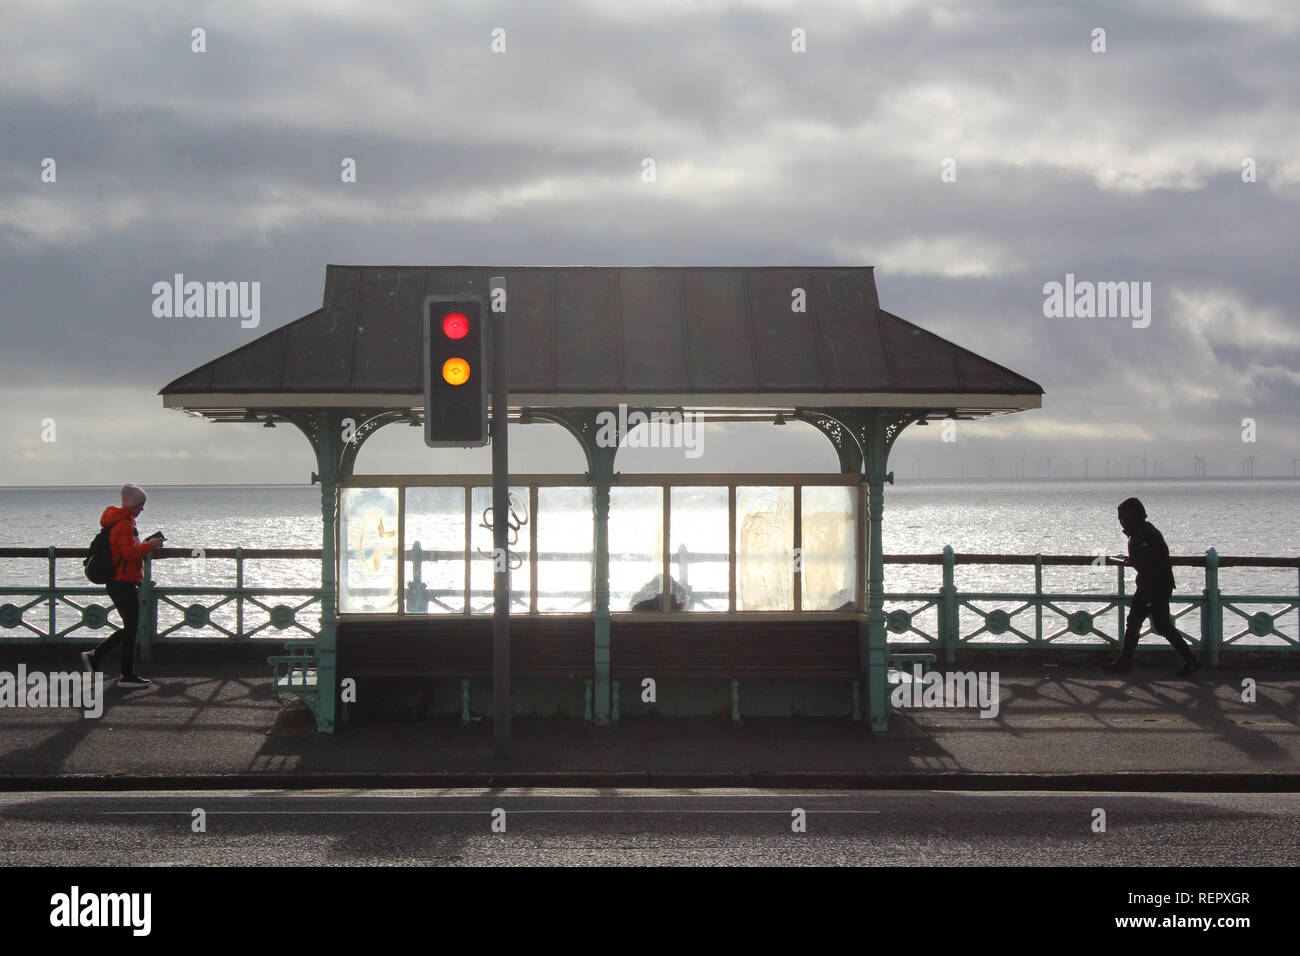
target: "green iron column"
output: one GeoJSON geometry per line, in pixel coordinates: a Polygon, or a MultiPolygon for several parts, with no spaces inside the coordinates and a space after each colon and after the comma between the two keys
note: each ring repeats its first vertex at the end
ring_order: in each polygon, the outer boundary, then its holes
{"type": "Polygon", "coordinates": [[[338,692],[336,650],[338,614],[336,537],[338,516],[338,486],[341,436],[338,416],[328,413],[318,413],[314,441],[318,471],[313,477],[320,482],[323,525],[322,547],[320,632],[316,644],[318,701],[317,720],[318,731],[328,733],[334,732],[338,692]]]}
{"type": "Polygon", "coordinates": [[[599,725],[610,724],[611,704],[610,640],[609,523],[611,488],[614,478],[613,466],[616,449],[592,448],[590,479],[592,485],[594,529],[592,598],[594,634],[594,720],[599,725]]]}
{"type": "Polygon", "coordinates": [[[868,531],[869,537],[868,554],[865,676],[869,719],[873,731],[885,731],[888,727],[889,702],[888,697],[887,642],[883,601],[884,578],[883,557],[883,483],[893,477],[885,471],[888,453],[884,416],[875,412],[867,430],[864,461],[867,490],[868,531]]]}
{"type": "Polygon", "coordinates": [[[609,571],[609,523],[611,488],[617,478],[614,468],[619,443],[623,437],[618,427],[619,416],[616,410],[588,408],[527,408],[521,414],[520,423],[548,422],[560,425],[572,434],[582,447],[588,466],[586,478],[592,489],[593,529],[592,613],[593,617],[593,715],[596,725],[609,725],[611,717],[611,625],[609,571]]]}
{"type": "Polygon", "coordinates": [[[888,456],[894,442],[903,429],[922,413],[904,409],[872,410],[857,408],[820,409],[805,418],[821,429],[836,445],[842,468],[860,463],[862,481],[866,487],[867,551],[865,620],[860,617],[859,632],[860,659],[867,694],[869,719],[873,731],[887,731],[889,710],[888,687],[888,655],[886,621],[883,605],[884,584],[883,539],[883,485],[893,482],[893,474],[887,471],[888,456]]]}
{"type": "MultiPolygon", "coordinates": [[[[905,409],[871,410],[856,408],[799,410],[794,416],[817,427],[835,446],[842,472],[858,474],[866,489],[866,605],[865,618],[859,616],[859,646],[861,667],[867,696],[870,725],[873,731],[887,731],[889,714],[888,683],[888,654],[886,620],[883,605],[884,584],[883,549],[883,485],[893,482],[893,475],[886,470],[891,445],[905,426],[917,418],[917,413],[905,409]]],[[[865,529],[858,527],[856,548],[865,529]]]]}
{"type": "Polygon", "coordinates": [[[293,423],[311,443],[318,470],[311,475],[312,482],[321,484],[322,534],[321,601],[320,630],[314,645],[317,668],[317,729],[329,734],[335,731],[338,698],[337,647],[338,605],[337,566],[338,493],[340,483],[350,476],[359,450],[368,437],[386,424],[417,420],[411,410],[330,409],[306,413],[279,411],[267,415],[267,425],[273,427],[273,418],[293,423]]]}

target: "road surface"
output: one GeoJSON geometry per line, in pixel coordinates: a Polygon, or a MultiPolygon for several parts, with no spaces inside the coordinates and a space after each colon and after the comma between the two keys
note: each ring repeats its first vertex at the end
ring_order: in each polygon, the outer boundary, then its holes
{"type": "Polygon", "coordinates": [[[1152,866],[1300,864],[1300,794],[1239,794],[692,790],[352,791],[232,791],[0,794],[0,862],[7,866],[199,865],[587,865],[1011,865],[1152,866]]]}

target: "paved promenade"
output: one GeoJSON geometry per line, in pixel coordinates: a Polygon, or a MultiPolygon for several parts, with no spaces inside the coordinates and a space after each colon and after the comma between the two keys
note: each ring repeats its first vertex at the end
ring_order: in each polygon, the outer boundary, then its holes
{"type": "MultiPolygon", "coordinates": [[[[734,786],[863,788],[1300,791],[1300,669],[1250,667],[1202,671],[1194,682],[1176,678],[1165,665],[1140,664],[1127,679],[1105,674],[1092,666],[1028,661],[1001,664],[1001,708],[997,718],[980,718],[976,710],[895,710],[888,733],[875,734],[845,718],[749,718],[737,727],[725,718],[629,718],[607,728],[574,719],[514,719],[512,756],[494,758],[489,718],[464,727],[454,720],[349,724],[334,736],[318,735],[303,704],[273,700],[267,669],[252,663],[153,662],[154,687],[129,693],[107,684],[104,714],[93,720],[71,710],[0,709],[0,790],[193,787],[550,786],[734,786]],[[1257,681],[1257,701],[1242,702],[1242,680],[1257,681]]],[[[5,647],[0,669],[14,670],[17,650],[5,647]]],[[[42,669],[71,669],[69,663],[41,662],[42,669]]]]}

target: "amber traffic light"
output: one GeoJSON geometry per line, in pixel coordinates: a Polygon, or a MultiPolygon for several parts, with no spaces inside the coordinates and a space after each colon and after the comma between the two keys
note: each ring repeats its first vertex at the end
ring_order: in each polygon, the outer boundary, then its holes
{"type": "Polygon", "coordinates": [[[423,322],[425,401],[425,443],[432,447],[469,447],[486,445],[488,441],[486,372],[487,366],[487,332],[482,298],[477,296],[432,296],[425,297],[423,322]]]}

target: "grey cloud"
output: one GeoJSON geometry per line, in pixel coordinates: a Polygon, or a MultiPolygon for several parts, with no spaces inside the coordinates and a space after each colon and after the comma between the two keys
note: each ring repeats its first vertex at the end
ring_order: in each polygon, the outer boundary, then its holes
{"type": "MultiPolygon", "coordinates": [[[[226,6],[201,15],[130,10],[108,31],[103,8],[11,13],[0,55],[9,65],[0,100],[0,316],[4,329],[3,399],[31,420],[25,388],[105,380],[152,392],[175,376],[319,305],[325,263],[833,264],[888,259],[891,250],[959,247],[994,264],[986,277],[948,277],[938,262],[877,271],[883,306],[1038,380],[1049,392],[1040,418],[1126,427],[1139,419],[1175,450],[1184,431],[1251,411],[1276,425],[1268,441],[1296,448],[1294,352],[1265,342],[1199,336],[1178,320],[1173,291],[1223,290],[1246,309],[1295,319],[1297,82],[1285,5],[1272,20],[1216,16],[1165,3],[1136,12],[1120,2],[1057,7],[1013,3],[900,6],[896,16],[845,5],[817,10],[724,4],[698,14],[585,4],[378,8],[326,18],[226,6]],[[1150,330],[1042,317],[1042,284],[1064,277],[1152,281],[1157,311],[1150,330]],[[234,321],[153,319],[149,286],[177,272],[199,279],[261,280],[263,327],[244,331],[234,321]],[[1212,400],[1175,387],[1169,408],[1148,400],[1152,376],[1211,389],[1212,400]],[[1240,182],[1238,142],[1260,161],[1258,184],[1240,182]],[[1111,50],[1101,58],[1086,51],[1091,26],[1106,26],[1111,50]],[[208,55],[187,50],[192,25],[208,27],[208,55]],[[488,52],[488,30],[507,27],[509,53],[488,52]],[[1114,188],[1166,173],[1178,188],[1114,188]],[[87,222],[69,238],[43,242],[43,228],[87,222]],[[39,161],[58,158],[59,184],[39,184],[39,161]],[[359,183],[339,183],[341,157],[358,159],[359,183]],[[789,52],[791,27],[807,28],[809,54],[789,52]],[[639,161],[656,157],[660,182],[640,184],[639,161]],[[956,156],[958,182],[939,183],[939,161],[956,156]],[[516,194],[554,180],[566,190],[516,194]]],[[[133,405],[143,435],[164,420],[193,426],[195,447],[247,448],[260,473],[285,478],[237,427],[215,431],[133,405]]],[[[971,455],[983,438],[966,428],[971,455]]]]}

